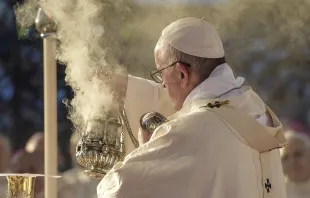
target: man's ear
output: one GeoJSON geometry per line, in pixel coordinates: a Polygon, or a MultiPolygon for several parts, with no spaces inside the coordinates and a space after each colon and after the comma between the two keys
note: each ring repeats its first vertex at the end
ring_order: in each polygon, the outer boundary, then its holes
{"type": "Polygon", "coordinates": [[[189,73],[187,69],[186,65],[185,65],[181,63],[177,63],[177,67],[179,68],[181,80],[182,82],[182,87],[186,87],[189,83],[189,73]]]}

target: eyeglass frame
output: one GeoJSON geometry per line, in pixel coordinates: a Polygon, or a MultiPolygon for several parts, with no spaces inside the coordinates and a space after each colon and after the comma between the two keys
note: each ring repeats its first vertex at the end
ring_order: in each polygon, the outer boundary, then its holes
{"type": "Polygon", "coordinates": [[[187,63],[180,61],[176,61],[171,64],[159,70],[155,69],[151,69],[150,71],[150,75],[153,80],[157,83],[162,83],[163,81],[164,80],[158,81],[160,82],[156,81],[156,80],[153,76],[156,74],[160,73],[161,76],[162,72],[162,71],[170,67],[174,66],[178,63],[180,63],[186,65],[187,67],[191,67],[191,65],[187,63]],[[156,71],[153,73],[151,72],[156,71]]]}

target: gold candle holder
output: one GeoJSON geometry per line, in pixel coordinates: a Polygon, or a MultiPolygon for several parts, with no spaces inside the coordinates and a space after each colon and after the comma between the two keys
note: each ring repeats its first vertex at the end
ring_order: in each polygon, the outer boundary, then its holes
{"type": "Polygon", "coordinates": [[[4,176],[7,178],[8,186],[7,197],[10,198],[34,198],[35,194],[34,195],[35,189],[35,183],[36,177],[45,177],[60,178],[60,176],[48,176],[40,174],[19,174],[10,173],[6,174],[0,174],[0,176],[4,176]]]}
{"type": "Polygon", "coordinates": [[[36,177],[30,176],[16,176],[12,175],[10,176],[6,176],[8,183],[8,190],[7,195],[8,193],[8,198],[34,198],[34,194],[35,182],[36,177]]]}

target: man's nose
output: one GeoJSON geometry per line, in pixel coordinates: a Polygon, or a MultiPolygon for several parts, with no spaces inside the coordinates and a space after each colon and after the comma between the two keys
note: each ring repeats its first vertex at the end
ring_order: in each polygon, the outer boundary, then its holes
{"type": "Polygon", "coordinates": [[[166,83],[162,82],[162,87],[165,88],[166,88],[165,84],[166,83]]]}

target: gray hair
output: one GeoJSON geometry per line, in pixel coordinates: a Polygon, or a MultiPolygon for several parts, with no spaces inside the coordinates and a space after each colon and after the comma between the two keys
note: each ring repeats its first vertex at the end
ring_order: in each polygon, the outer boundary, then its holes
{"type": "Polygon", "coordinates": [[[160,37],[160,38],[155,48],[155,50],[160,48],[161,50],[160,55],[161,57],[165,57],[166,61],[171,64],[172,63],[178,61],[189,64],[198,77],[202,80],[204,80],[208,78],[211,73],[217,66],[226,62],[225,57],[219,58],[207,58],[199,57],[187,54],[178,50],[169,44],[164,37],[160,37]]]}

